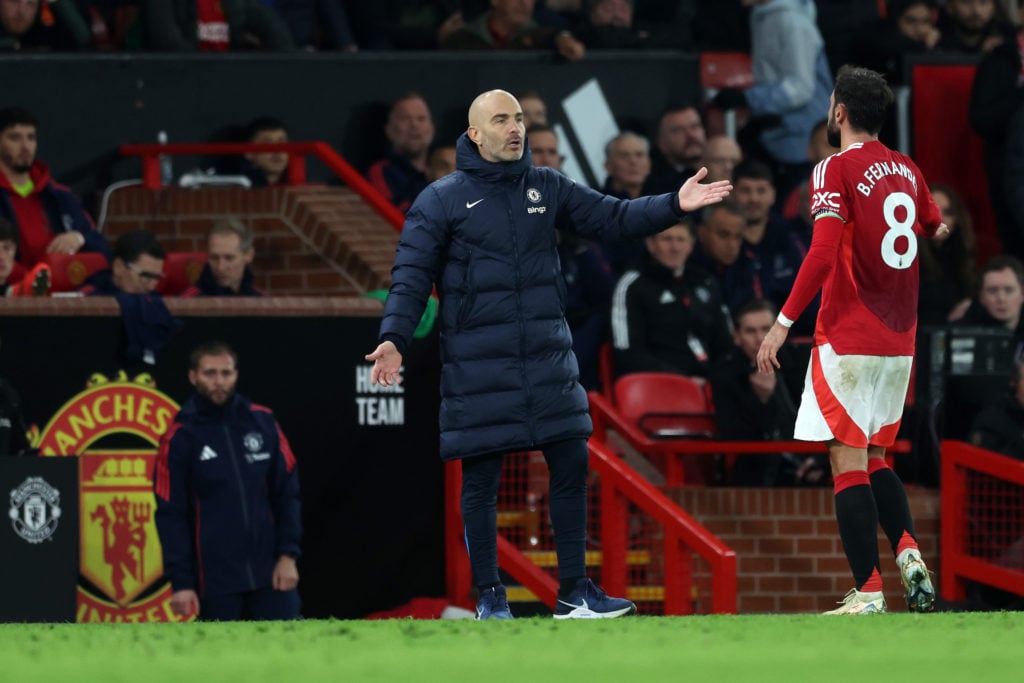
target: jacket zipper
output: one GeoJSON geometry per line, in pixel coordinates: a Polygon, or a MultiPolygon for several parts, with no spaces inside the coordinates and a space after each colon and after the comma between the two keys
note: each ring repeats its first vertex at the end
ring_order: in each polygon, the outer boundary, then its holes
{"type": "Polygon", "coordinates": [[[522,277],[515,219],[510,199],[508,212],[513,252],[513,262],[515,270],[515,292],[517,309],[519,314],[517,317],[520,329],[520,370],[526,401],[527,421],[531,445],[536,445],[537,440],[536,429],[534,419],[532,388],[528,380],[526,369],[526,329],[522,304],[522,277]]]}
{"type": "MultiPolygon", "coordinates": [[[[244,527],[246,534],[246,540],[251,541],[250,525],[246,493],[230,432],[227,424],[222,425],[226,437],[227,447],[234,470],[239,490],[244,527]]],[[[247,575],[250,582],[250,589],[254,590],[257,588],[251,564],[248,557],[246,557],[245,566],[247,575]]]]}

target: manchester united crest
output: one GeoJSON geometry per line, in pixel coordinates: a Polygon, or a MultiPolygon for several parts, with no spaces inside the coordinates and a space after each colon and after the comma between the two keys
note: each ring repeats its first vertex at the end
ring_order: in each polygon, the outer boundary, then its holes
{"type": "Polygon", "coordinates": [[[41,543],[51,538],[57,528],[61,514],[59,491],[40,477],[30,477],[10,492],[10,502],[9,515],[15,532],[24,540],[33,544],[41,543]]]}
{"type": "Polygon", "coordinates": [[[163,557],[153,517],[155,506],[152,485],[157,446],[179,408],[175,402],[158,390],[145,374],[130,381],[124,374],[112,380],[94,374],[87,389],[69,400],[52,418],[40,435],[39,448],[41,455],[78,455],[80,479],[80,573],[82,578],[78,592],[78,621],[165,621],[177,619],[168,607],[172,588],[163,578],[163,557]]]}

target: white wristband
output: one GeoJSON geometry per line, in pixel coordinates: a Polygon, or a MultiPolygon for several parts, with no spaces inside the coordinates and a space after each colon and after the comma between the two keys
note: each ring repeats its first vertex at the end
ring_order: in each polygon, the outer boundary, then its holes
{"type": "Polygon", "coordinates": [[[777,322],[784,327],[789,328],[794,324],[794,321],[789,319],[780,312],[777,318],[777,322]]]}

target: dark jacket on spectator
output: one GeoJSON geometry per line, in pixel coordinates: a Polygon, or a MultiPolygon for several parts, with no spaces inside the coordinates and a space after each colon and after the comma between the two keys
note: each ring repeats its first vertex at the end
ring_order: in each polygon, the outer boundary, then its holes
{"type": "MultiPolygon", "coordinates": [[[[1024,258],[1024,203],[1021,197],[1024,193],[1024,175],[1017,175],[1015,181],[1008,177],[1014,170],[1011,165],[1020,163],[1020,158],[1009,152],[1012,142],[1008,139],[1012,114],[1024,106],[1024,80],[1022,76],[1021,47],[1018,41],[1024,42],[1024,32],[1015,40],[1008,40],[991,51],[978,65],[971,91],[969,112],[971,127],[985,140],[984,155],[985,172],[989,182],[990,200],[993,206],[1004,250],[1020,258],[1024,258]],[[1021,222],[1015,224],[1014,212],[1021,222]],[[1014,198],[1014,185],[1019,194],[1014,198]]],[[[1018,132],[1017,145],[1023,143],[1018,132]]]]}
{"type": "Polygon", "coordinates": [[[690,257],[689,262],[703,269],[714,277],[717,281],[722,298],[730,311],[734,311],[752,299],[766,297],[765,287],[760,274],[759,267],[748,245],[744,244],[736,261],[728,266],[721,266],[706,255],[698,242],[694,247],[693,253],[690,257]]]}
{"type": "Polygon", "coordinates": [[[356,47],[345,7],[342,0],[274,0],[273,6],[287,25],[295,43],[301,47],[342,50],[356,47]]]}
{"type": "MultiPolygon", "coordinates": [[[[1019,235],[1024,235],[1024,103],[1022,103],[1010,120],[1007,138],[1007,154],[1004,177],[1007,204],[1009,212],[1009,219],[1019,235]]],[[[1024,254],[1017,254],[1019,258],[1024,254]]]]}
{"type": "Polygon", "coordinates": [[[39,12],[34,23],[27,32],[19,36],[9,34],[0,26],[0,51],[34,50],[67,51],[84,50],[90,46],[92,35],[88,25],[76,7],[74,0],[60,0],[47,4],[47,0],[40,0],[39,12]],[[52,15],[52,21],[44,22],[39,14],[45,11],[52,15]]]}
{"type": "Polygon", "coordinates": [[[895,19],[890,18],[875,22],[861,30],[852,47],[857,63],[882,73],[890,84],[899,85],[904,84],[904,64],[906,56],[930,52],[925,43],[911,39],[901,32],[895,19]]]}
{"type": "Polygon", "coordinates": [[[221,286],[214,277],[210,268],[209,264],[205,264],[203,269],[195,284],[187,288],[178,295],[182,297],[213,296],[267,296],[265,292],[254,287],[254,275],[250,267],[246,267],[239,291],[235,292],[229,288],[221,286]]]}
{"type": "Polygon", "coordinates": [[[723,356],[732,345],[729,329],[730,325],[719,288],[714,279],[698,266],[687,262],[681,277],[676,278],[670,270],[649,256],[641,269],[627,272],[618,282],[612,300],[612,338],[617,376],[637,372],[668,372],[691,376],[706,376],[711,363],[723,356]]]}
{"type": "Polygon", "coordinates": [[[1013,43],[1013,26],[1005,22],[997,15],[981,30],[981,37],[977,44],[973,45],[967,42],[968,37],[949,13],[945,11],[940,11],[937,26],[941,34],[936,49],[946,52],[973,54],[981,54],[984,41],[987,37],[1000,36],[1004,37],[1004,44],[1008,42],[1013,43]]]}
{"type": "MultiPolygon", "coordinates": [[[[199,41],[197,30],[198,13],[196,0],[142,0],[142,16],[148,49],[162,51],[193,51],[198,49],[199,41]]],[[[221,0],[221,6],[228,26],[231,49],[245,49],[250,46],[245,42],[245,34],[253,34],[260,40],[260,49],[274,51],[292,50],[295,45],[288,28],[283,19],[261,0],[221,0]]]]}
{"type": "MultiPolygon", "coordinates": [[[[752,441],[773,440],[787,440],[792,438],[801,391],[802,379],[795,360],[788,353],[788,347],[780,348],[782,369],[776,372],[776,389],[767,402],[761,402],[751,386],[750,377],[758,369],[735,344],[728,354],[712,367],[710,376],[717,428],[717,438],[724,440],[752,441]]],[[[733,466],[731,484],[738,486],[774,486],[795,484],[792,456],[774,453],[740,455],[733,466]]]]}
{"type": "MultiPolygon", "coordinates": [[[[954,325],[996,328],[1005,328],[1004,324],[990,315],[984,307],[975,299],[965,313],[954,325]]],[[[1013,332],[1013,340],[1014,344],[1013,357],[1014,362],[1024,359],[1024,314],[1019,319],[1017,327],[1013,332]]],[[[1021,311],[1024,313],[1024,306],[1021,311]]]]}
{"type": "Polygon", "coordinates": [[[970,430],[969,439],[972,444],[1019,460],[1024,460],[1024,409],[1013,395],[1007,394],[990,406],[981,411],[975,419],[970,430]]]}
{"type": "Polygon", "coordinates": [[[578,234],[599,239],[652,235],[678,222],[684,214],[673,194],[620,201],[597,193],[548,168],[534,168],[528,147],[519,161],[495,164],[482,159],[475,144],[464,133],[457,142],[457,171],[429,185],[409,210],[399,243],[381,327],[381,340],[391,340],[405,354],[434,284],[440,299],[440,333],[442,362],[440,423],[442,459],[524,450],[570,438],[587,438],[592,430],[585,390],[578,383],[578,369],[565,316],[566,291],[556,249],[556,228],[560,219],[578,234]]]}
{"type": "Polygon", "coordinates": [[[414,167],[408,159],[390,151],[387,156],[371,165],[367,172],[367,177],[371,185],[381,193],[390,203],[403,212],[408,211],[413,202],[428,184],[425,174],[414,167]]]}
{"type": "Polygon", "coordinates": [[[17,455],[22,455],[29,447],[27,436],[27,429],[20,408],[20,398],[12,386],[5,380],[0,377],[0,456],[17,455]]]}

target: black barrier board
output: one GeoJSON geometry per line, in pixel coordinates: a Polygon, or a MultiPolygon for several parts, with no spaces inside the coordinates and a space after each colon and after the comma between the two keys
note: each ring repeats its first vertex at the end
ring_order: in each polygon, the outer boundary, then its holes
{"type": "Polygon", "coordinates": [[[74,622],[76,614],[76,589],[79,566],[79,516],[78,461],[73,457],[62,458],[0,457],[0,490],[7,510],[0,534],[0,622],[74,622]]]}

